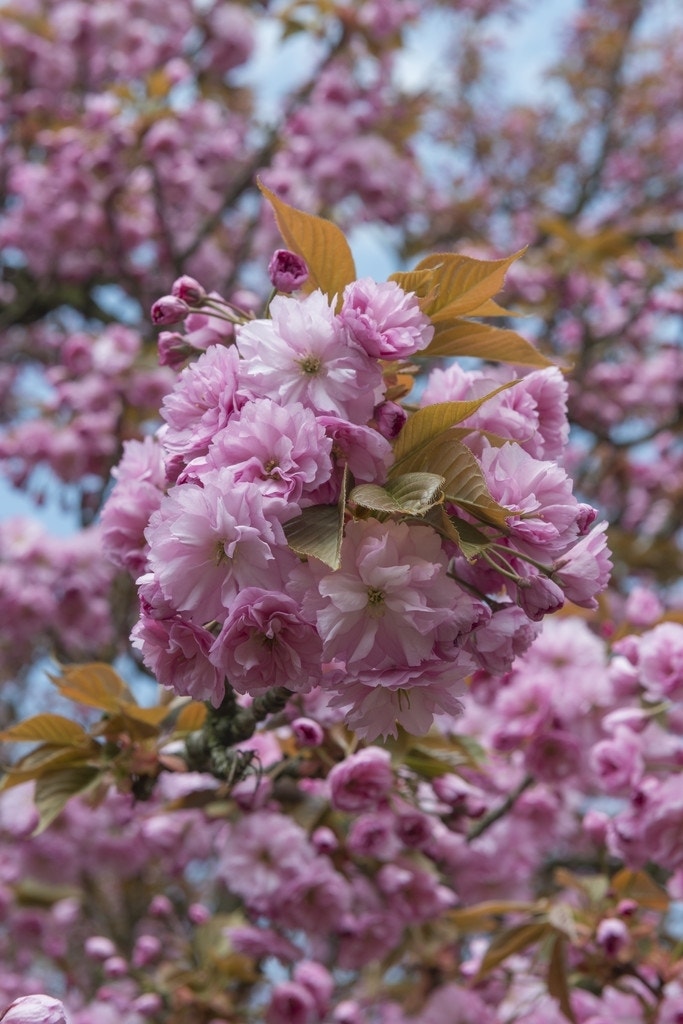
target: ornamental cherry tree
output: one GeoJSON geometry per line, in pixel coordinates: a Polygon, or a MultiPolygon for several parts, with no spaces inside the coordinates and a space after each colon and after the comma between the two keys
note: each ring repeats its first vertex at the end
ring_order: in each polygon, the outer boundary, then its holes
{"type": "Polygon", "coordinates": [[[16,485],[39,495],[41,467],[64,485],[85,530],[63,541],[24,519],[1,524],[4,673],[19,683],[36,655],[51,648],[51,700],[9,687],[2,741],[22,746],[6,761],[0,791],[0,1019],[17,1024],[429,1024],[448,1019],[464,1024],[673,1023],[683,1012],[677,909],[682,893],[681,690],[683,627],[675,602],[633,582],[638,573],[670,583],[678,556],[676,258],[679,31],[658,21],[661,4],[601,1],[576,15],[554,75],[572,101],[491,102],[493,31],[511,28],[519,3],[271,5],[135,1],[120,7],[40,1],[3,10],[4,313],[3,467],[16,485]],[[278,117],[270,124],[252,71],[272,30],[284,47],[306,43],[306,71],[278,94],[278,117]],[[410,88],[411,27],[419,14],[456,33],[455,57],[423,87],[410,88]],[[385,224],[401,269],[384,280],[358,274],[346,237],[333,221],[351,232],[362,221],[385,224]],[[605,509],[611,521],[615,555],[607,549],[605,509]]]}

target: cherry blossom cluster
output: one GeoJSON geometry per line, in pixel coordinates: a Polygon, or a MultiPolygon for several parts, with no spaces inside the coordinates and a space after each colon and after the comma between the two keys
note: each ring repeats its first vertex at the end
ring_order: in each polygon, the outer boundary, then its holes
{"type": "Polygon", "coordinates": [[[46,364],[40,384],[36,383],[37,365],[28,382],[14,381],[13,398],[21,402],[21,417],[15,414],[0,440],[0,464],[9,479],[17,486],[33,487],[33,470],[48,468],[57,480],[67,484],[82,484],[85,493],[91,480],[98,501],[100,497],[96,482],[107,476],[119,453],[119,425],[135,409],[140,418],[152,418],[174,378],[164,367],[145,364],[143,343],[139,333],[121,324],[111,324],[95,338],[87,331],[66,331],[55,326],[32,328],[30,343],[32,352],[46,364]]]}
{"type": "MultiPolygon", "coordinates": [[[[192,279],[183,278],[153,308],[153,319],[162,325],[187,318],[188,335],[162,333],[162,353],[188,353],[199,333],[209,346],[185,367],[160,407],[164,422],[155,439],[129,443],[102,518],[106,547],[116,562],[138,576],[142,613],[132,635],[146,665],[165,686],[220,706],[227,680],[238,693],[252,697],[279,686],[304,696],[319,688],[332,708],[342,710],[351,728],[366,739],[395,734],[397,722],[413,734],[428,731],[435,714],[457,712],[459,683],[478,667],[503,672],[536,635],[538,621],[570,600],[591,609],[610,571],[603,526],[590,530],[596,511],[574,499],[570,477],[557,463],[566,442],[565,384],[558,370],[532,372],[464,423],[463,429],[491,497],[507,511],[507,527],[474,559],[416,515],[372,516],[348,494],[349,483],[384,485],[408,412],[387,396],[387,381],[394,368],[427,348],[434,330],[415,297],[395,283],[361,279],[346,286],[338,310],[322,292],[274,295],[265,318],[246,317],[192,279]],[[338,567],[297,551],[286,532],[305,513],[335,512],[341,501],[345,520],[338,567]],[[227,343],[191,317],[225,320],[235,333],[227,343]],[[486,436],[511,439],[492,446],[486,436]]],[[[457,365],[430,376],[422,407],[488,395],[499,384],[483,371],[464,371],[457,365]]],[[[281,249],[269,267],[277,288],[301,286],[309,272],[300,258],[281,249]]]]}
{"type": "MultiPolygon", "coordinates": [[[[579,1024],[611,1019],[674,1021],[683,1008],[681,984],[662,967],[677,935],[663,908],[681,895],[681,676],[683,625],[664,610],[653,593],[639,590],[630,596],[613,650],[578,617],[555,617],[503,678],[478,672],[462,717],[440,716],[439,744],[419,748],[423,759],[401,761],[378,745],[341,749],[342,735],[324,707],[260,732],[243,747],[259,754],[262,772],[236,784],[229,801],[217,779],[194,773],[164,774],[148,804],[112,791],[95,808],[88,799],[71,801],[52,829],[32,838],[36,817],[29,786],[19,786],[0,795],[0,829],[3,841],[0,1006],[57,1014],[56,995],[63,999],[68,1024],[155,1024],[211,1009],[216,1024],[256,1012],[269,1024],[363,1024],[367,1019],[405,1024],[433,1024],[451,1002],[471,1021],[561,1024],[562,1012],[546,988],[547,965],[534,945],[478,976],[493,939],[485,927],[465,941],[452,929],[458,913],[490,899],[510,908],[511,924],[540,890],[556,901],[574,974],[593,983],[571,989],[571,1008],[579,1024]],[[609,889],[624,865],[638,872],[653,853],[657,858],[656,879],[627,895],[609,889]],[[467,737],[481,755],[453,762],[437,758],[467,737]],[[299,752],[300,776],[277,775],[294,748],[299,752]],[[243,980],[248,965],[258,979],[248,995],[243,980]],[[548,872],[553,865],[564,872],[549,889],[548,872]],[[53,987],[64,962],[70,965],[62,987],[53,987]],[[203,988],[212,962],[214,988],[203,988]],[[635,950],[640,966],[630,973],[635,950]]],[[[61,1017],[34,1017],[41,1024],[63,1024],[61,1017]]]]}
{"type": "Polygon", "coordinates": [[[23,703],[24,697],[20,688],[10,690],[9,684],[17,681],[26,665],[26,653],[29,649],[35,658],[49,654],[76,660],[101,656],[103,651],[113,651],[116,635],[112,621],[110,600],[115,568],[101,557],[102,537],[100,528],[95,525],[75,536],[60,537],[51,535],[35,518],[16,517],[0,523],[0,615],[4,624],[0,655],[0,677],[3,682],[5,700],[11,697],[10,703],[23,703]]]}

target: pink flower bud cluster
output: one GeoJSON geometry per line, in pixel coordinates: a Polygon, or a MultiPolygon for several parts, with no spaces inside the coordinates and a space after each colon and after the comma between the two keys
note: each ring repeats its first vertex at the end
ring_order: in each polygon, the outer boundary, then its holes
{"type": "MultiPolygon", "coordinates": [[[[220,705],[227,681],[239,693],[252,697],[278,685],[304,696],[321,687],[332,709],[365,740],[396,733],[397,722],[411,733],[426,733],[437,713],[457,714],[460,682],[479,666],[503,672],[534,637],[538,620],[570,600],[592,608],[610,569],[602,527],[588,532],[596,511],[575,501],[569,476],[556,463],[566,443],[565,386],[558,370],[536,371],[484,406],[471,420],[470,447],[493,498],[509,510],[508,525],[480,558],[466,557],[431,527],[402,516],[387,519],[349,512],[336,570],[314,556],[302,561],[288,543],[287,532],[308,509],[313,516],[338,504],[347,472],[355,483],[383,484],[406,416],[402,406],[385,401],[384,360],[401,362],[426,349],[434,330],[416,299],[393,282],[356,281],[345,288],[338,313],[322,292],[272,298],[268,318],[247,318],[192,279],[182,278],[163,304],[186,306],[182,293],[234,329],[235,344],[213,344],[184,368],[161,406],[164,423],[155,441],[129,442],[103,517],[106,548],[117,563],[137,575],[143,613],[132,635],[146,665],[165,686],[220,705]],[[495,448],[487,441],[485,431],[515,439],[495,448]]],[[[497,387],[483,373],[456,368],[435,373],[427,388],[424,404],[485,394],[497,387]]]]}

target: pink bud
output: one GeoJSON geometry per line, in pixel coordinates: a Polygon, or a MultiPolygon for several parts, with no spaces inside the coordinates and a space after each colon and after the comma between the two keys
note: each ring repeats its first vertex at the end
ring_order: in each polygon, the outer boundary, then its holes
{"type": "Polygon", "coordinates": [[[335,834],[328,826],[320,826],[311,834],[311,841],[314,848],[318,853],[327,854],[332,853],[338,849],[339,843],[335,834]]]}
{"type": "Polygon", "coordinates": [[[112,978],[121,978],[127,976],[129,972],[128,964],[123,957],[115,955],[108,958],[103,965],[104,971],[107,977],[112,978]]]}
{"type": "Polygon", "coordinates": [[[168,325],[183,321],[190,311],[188,304],[182,299],[172,295],[166,295],[158,299],[153,305],[151,309],[151,318],[153,323],[157,325],[168,325]]]}
{"type": "Polygon", "coordinates": [[[296,739],[301,746],[308,746],[312,747],[319,746],[322,742],[324,738],[324,732],[320,724],[313,720],[305,717],[301,717],[292,722],[292,730],[296,739]]]}
{"type": "Polygon", "coordinates": [[[207,907],[199,903],[192,903],[188,909],[188,917],[193,924],[197,925],[201,925],[207,922],[210,918],[211,914],[207,907]]]}
{"type": "Polygon", "coordinates": [[[278,291],[285,292],[291,292],[301,287],[307,281],[309,274],[307,264],[298,254],[284,249],[279,249],[274,252],[268,266],[268,271],[271,282],[278,291]]]}
{"type": "Polygon", "coordinates": [[[174,282],[172,286],[172,295],[195,307],[201,305],[206,296],[206,291],[195,279],[187,275],[183,275],[174,282]]]}
{"type": "Polygon", "coordinates": [[[161,953],[161,942],[156,936],[148,934],[143,934],[136,940],[132,956],[133,965],[137,968],[146,966],[153,962],[161,953]]]}
{"type": "Polygon", "coordinates": [[[107,936],[89,936],[85,942],[85,952],[88,957],[97,960],[105,960],[116,955],[116,948],[113,942],[107,936]]]}
{"type": "Polygon", "coordinates": [[[314,996],[305,986],[293,981],[286,981],[275,986],[272,992],[270,1004],[265,1016],[266,1024],[311,1024],[318,1017],[314,996]]]}
{"type": "Polygon", "coordinates": [[[629,938],[628,928],[622,920],[615,918],[605,918],[599,924],[596,931],[596,941],[603,949],[606,954],[611,957],[617,956],[627,943],[629,938]]]}
{"type": "Polygon", "coordinates": [[[188,344],[186,337],[177,332],[164,331],[159,334],[158,341],[158,356],[160,365],[177,369],[181,367],[194,350],[192,346],[188,344]]]}
{"type": "Polygon", "coordinates": [[[5,1024],[68,1024],[69,1020],[64,1005],[60,1001],[46,995],[39,994],[22,997],[15,1000],[7,1009],[0,1019],[5,1024]]]}
{"type": "Polygon", "coordinates": [[[402,429],[407,419],[407,414],[403,407],[396,403],[391,401],[385,401],[376,407],[374,411],[374,418],[377,430],[382,436],[391,441],[396,438],[402,429]]]}

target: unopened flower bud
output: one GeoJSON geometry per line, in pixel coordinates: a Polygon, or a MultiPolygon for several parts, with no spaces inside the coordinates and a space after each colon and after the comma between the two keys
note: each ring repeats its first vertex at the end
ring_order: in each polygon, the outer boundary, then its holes
{"type": "Polygon", "coordinates": [[[596,938],[597,942],[608,956],[615,958],[628,942],[629,936],[628,928],[622,920],[615,918],[605,918],[599,924],[596,931],[596,938]]]}
{"type": "Polygon", "coordinates": [[[398,435],[402,429],[407,419],[407,414],[404,408],[395,402],[389,401],[385,401],[376,407],[374,411],[374,418],[377,430],[384,437],[388,440],[394,440],[398,435]]]}
{"type": "Polygon", "coordinates": [[[58,1000],[46,995],[37,994],[18,998],[9,1006],[0,1018],[3,1024],[70,1024],[64,1005],[58,1000]]]}
{"type": "Polygon", "coordinates": [[[158,299],[153,305],[151,309],[151,318],[153,323],[157,325],[167,325],[177,323],[185,319],[190,311],[189,305],[182,299],[173,295],[166,295],[158,299]]]}
{"type": "Polygon", "coordinates": [[[185,362],[195,349],[188,343],[184,335],[177,332],[162,331],[158,338],[158,357],[160,366],[168,366],[174,369],[180,368],[185,362]]]}
{"type": "Polygon", "coordinates": [[[110,978],[119,978],[126,977],[129,972],[129,968],[125,959],[122,956],[114,955],[105,960],[103,966],[106,976],[110,978]]]}
{"type": "Polygon", "coordinates": [[[318,853],[326,854],[330,854],[337,850],[339,846],[338,840],[334,832],[328,826],[320,826],[311,834],[311,841],[314,848],[318,853]]]}
{"type": "Polygon", "coordinates": [[[282,249],[278,249],[274,253],[269,263],[268,268],[269,277],[274,287],[280,292],[292,292],[299,288],[307,281],[309,274],[306,262],[296,253],[282,249]]]}
{"type": "Polygon", "coordinates": [[[315,721],[306,717],[301,717],[292,722],[292,730],[296,739],[301,746],[308,746],[312,747],[319,746],[322,742],[324,738],[324,732],[321,726],[315,721]]]}
{"type": "Polygon", "coordinates": [[[174,282],[172,286],[171,294],[175,297],[179,298],[191,306],[200,306],[205,298],[207,293],[203,287],[193,278],[187,275],[183,275],[174,282]]]}
{"type": "Polygon", "coordinates": [[[584,503],[579,503],[577,513],[577,525],[579,533],[582,536],[588,533],[591,526],[597,517],[598,511],[596,508],[584,503]]]}
{"type": "Polygon", "coordinates": [[[116,955],[116,948],[113,942],[107,936],[89,936],[85,942],[85,952],[87,956],[95,960],[105,960],[116,955]]]}

